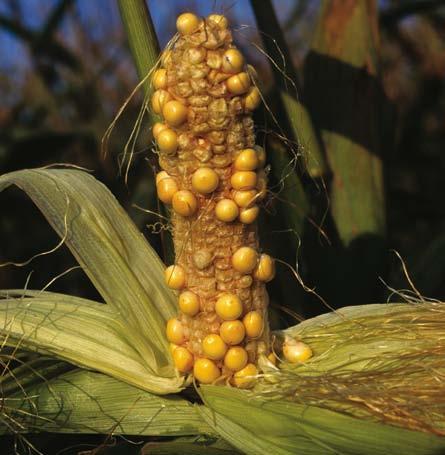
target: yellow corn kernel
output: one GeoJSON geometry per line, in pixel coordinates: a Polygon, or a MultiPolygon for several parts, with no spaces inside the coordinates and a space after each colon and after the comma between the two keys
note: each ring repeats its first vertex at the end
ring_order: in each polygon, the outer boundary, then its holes
{"type": "Polygon", "coordinates": [[[257,218],[259,214],[259,207],[255,205],[249,208],[244,208],[240,210],[239,219],[241,223],[246,224],[252,224],[257,218]]]}
{"type": "Polygon", "coordinates": [[[163,105],[162,114],[167,122],[172,126],[177,127],[186,121],[187,118],[188,110],[186,106],[180,102],[175,100],[172,100],[167,102],[163,105]]]}
{"type": "Polygon", "coordinates": [[[247,365],[248,359],[248,355],[245,349],[239,346],[235,346],[228,349],[228,350],[224,358],[224,365],[229,369],[233,371],[238,371],[243,369],[247,365]]]}
{"type": "Polygon", "coordinates": [[[163,89],[158,89],[160,90],[157,90],[153,93],[151,101],[151,105],[153,110],[157,115],[161,114],[163,108],[166,103],[171,100],[171,96],[169,92],[163,89]]]}
{"type": "Polygon", "coordinates": [[[246,314],[243,319],[243,323],[245,328],[246,334],[249,338],[256,338],[260,336],[263,330],[263,326],[264,322],[262,315],[258,311],[254,310],[246,314]]]}
{"type": "Polygon", "coordinates": [[[173,178],[167,177],[169,178],[162,178],[157,184],[157,193],[159,198],[163,203],[167,204],[171,204],[174,194],[179,190],[178,186],[176,182],[173,178]]]}
{"type": "Polygon", "coordinates": [[[179,15],[176,22],[176,26],[179,33],[183,35],[187,35],[191,34],[196,31],[199,27],[200,23],[200,19],[196,15],[192,13],[184,13],[179,15]]]}
{"type": "Polygon", "coordinates": [[[257,181],[257,176],[255,172],[251,171],[238,171],[233,173],[231,177],[231,186],[236,190],[249,190],[255,188],[257,181]]]}
{"type": "Polygon", "coordinates": [[[245,93],[250,89],[251,83],[249,75],[245,71],[235,75],[227,79],[226,84],[229,91],[230,92],[235,95],[240,95],[245,93]]]}
{"type": "Polygon", "coordinates": [[[242,322],[238,320],[234,320],[230,321],[225,321],[221,324],[220,329],[220,335],[224,342],[229,345],[236,345],[240,343],[244,339],[245,335],[245,328],[242,322]]]}
{"type": "Polygon", "coordinates": [[[306,344],[302,342],[289,337],[287,337],[283,345],[283,354],[286,360],[291,363],[302,363],[312,357],[313,353],[310,347],[306,344]]]}
{"type": "Polygon", "coordinates": [[[254,147],[257,152],[259,163],[259,167],[264,167],[266,162],[266,153],[263,147],[257,145],[254,147]]]}
{"type": "Polygon", "coordinates": [[[277,361],[277,359],[276,355],[272,352],[267,356],[267,358],[269,361],[270,362],[274,365],[276,365],[277,361]]]}
{"type": "Polygon", "coordinates": [[[178,142],[176,133],[168,128],[163,130],[158,134],[157,139],[157,143],[160,150],[168,154],[174,154],[178,147],[178,142]]]}
{"type": "Polygon", "coordinates": [[[254,277],[259,280],[265,282],[269,282],[274,278],[275,274],[275,261],[269,255],[265,254],[261,254],[257,267],[254,272],[254,277]]]}
{"type": "Polygon", "coordinates": [[[244,190],[239,191],[234,191],[233,194],[233,198],[236,203],[239,207],[246,208],[250,206],[255,202],[257,198],[257,194],[256,190],[244,190]]]}
{"type": "Polygon", "coordinates": [[[193,193],[187,190],[180,190],[175,193],[172,199],[172,205],[175,212],[180,215],[186,217],[192,216],[196,212],[197,208],[197,202],[196,198],[193,193]]]}
{"type": "Polygon", "coordinates": [[[257,168],[258,164],[258,159],[257,152],[253,149],[248,148],[241,151],[235,160],[234,165],[235,170],[240,171],[253,171],[257,168]]]}
{"type": "Polygon", "coordinates": [[[176,345],[182,344],[185,340],[184,332],[184,328],[181,322],[177,318],[173,318],[168,320],[166,328],[166,333],[168,341],[176,345]]]}
{"type": "Polygon", "coordinates": [[[252,87],[249,91],[244,100],[244,105],[247,110],[252,111],[256,109],[260,104],[262,100],[261,101],[261,96],[258,88],[256,87],[252,87]]]}
{"type": "Polygon", "coordinates": [[[218,220],[225,222],[229,222],[233,221],[238,217],[239,211],[238,205],[234,201],[230,199],[222,199],[216,204],[215,209],[215,213],[218,220]]]}
{"type": "Polygon", "coordinates": [[[258,261],[258,257],[257,253],[253,248],[249,247],[240,247],[232,256],[232,265],[234,269],[242,273],[249,273],[253,271],[256,266],[258,261]]]}
{"type": "Polygon", "coordinates": [[[240,51],[234,48],[229,49],[223,54],[222,71],[226,73],[235,74],[240,72],[244,66],[244,58],[240,51]]]}
{"type": "Polygon", "coordinates": [[[213,360],[219,360],[223,358],[227,350],[227,346],[219,335],[215,334],[210,334],[205,337],[202,342],[202,346],[204,354],[209,358],[213,360]]]}
{"type": "Polygon", "coordinates": [[[190,371],[193,367],[194,359],[192,354],[187,348],[183,347],[177,347],[173,353],[173,359],[175,366],[178,371],[182,373],[186,373],[190,371]]]}
{"type": "Polygon", "coordinates": [[[178,265],[174,264],[166,268],[164,275],[166,284],[171,288],[177,290],[181,289],[185,286],[186,280],[186,274],[183,268],[178,265]]]}
{"type": "Polygon", "coordinates": [[[185,291],[180,294],[179,299],[179,307],[182,312],[183,313],[189,316],[195,316],[199,312],[200,308],[200,304],[198,295],[190,291],[185,291]]]}
{"type": "Polygon", "coordinates": [[[173,356],[173,354],[174,350],[179,346],[177,344],[173,343],[170,342],[169,345],[169,349],[172,356],[173,356]]]}
{"type": "Polygon", "coordinates": [[[192,186],[194,190],[202,194],[208,194],[214,191],[218,187],[219,181],[219,177],[217,173],[212,169],[208,167],[204,167],[196,170],[192,177],[192,186]]]}
{"type": "Polygon", "coordinates": [[[158,122],[156,122],[153,127],[152,129],[152,133],[155,141],[160,133],[161,132],[168,128],[168,125],[158,122]]]}
{"type": "Polygon", "coordinates": [[[156,174],[156,184],[158,184],[161,180],[166,178],[170,178],[170,175],[165,171],[161,171],[156,174]]]}
{"type": "Polygon", "coordinates": [[[167,86],[167,73],[166,69],[162,68],[156,70],[152,78],[152,82],[153,86],[156,90],[159,89],[165,89],[167,86]]]}
{"type": "Polygon", "coordinates": [[[210,384],[217,380],[220,377],[221,373],[219,369],[212,360],[204,358],[200,358],[195,361],[193,372],[195,378],[200,382],[204,384],[210,384]]]}
{"type": "Polygon", "coordinates": [[[220,27],[218,28],[224,29],[228,27],[228,21],[226,17],[222,15],[216,14],[212,14],[207,17],[208,20],[213,22],[217,24],[220,27]]]}
{"type": "Polygon", "coordinates": [[[235,373],[233,380],[234,385],[240,388],[248,388],[252,387],[255,383],[257,374],[258,376],[258,371],[255,365],[251,363],[249,363],[241,370],[235,373]]]}
{"type": "Polygon", "coordinates": [[[242,303],[238,296],[234,294],[230,293],[225,293],[218,298],[215,305],[215,311],[220,318],[226,321],[230,320],[234,320],[240,317],[242,313],[243,308],[242,303]]]}

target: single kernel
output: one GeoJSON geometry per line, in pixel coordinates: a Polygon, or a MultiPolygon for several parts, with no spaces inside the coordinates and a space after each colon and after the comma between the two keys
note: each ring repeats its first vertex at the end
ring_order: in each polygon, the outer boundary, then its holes
{"type": "Polygon", "coordinates": [[[156,122],[153,127],[152,129],[152,133],[155,140],[156,140],[159,134],[166,129],[168,129],[168,125],[158,122],[156,122]]]}
{"type": "Polygon", "coordinates": [[[255,311],[251,311],[244,316],[243,321],[244,327],[245,325],[246,335],[250,338],[256,338],[260,336],[263,330],[263,325],[264,323],[262,315],[258,311],[254,310],[255,311]]]}
{"type": "Polygon", "coordinates": [[[244,224],[252,224],[257,218],[259,214],[259,207],[255,205],[249,208],[243,208],[240,210],[239,217],[240,222],[244,224]]]}
{"type": "Polygon", "coordinates": [[[218,28],[224,29],[228,27],[228,21],[226,17],[222,15],[216,14],[212,14],[207,17],[208,20],[213,22],[217,24],[220,27],[218,28]]]}
{"type": "Polygon", "coordinates": [[[244,105],[246,109],[252,111],[256,109],[260,104],[262,100],[261,101],[261,96],[258,88],[256,87],[252,87],[249,91],[244,100],[244,105]]]}
{"type": "Polygon", "coordinates": [[[219,378],[221,374],[219,369],[212,360],[204,358],[200,358],[195,361],[193,372],[195,378],[200,382],[204,384],[211,384],[219,378]]]}
{"type": "Polygon", "coordinates": [[[245,93],[249,90],[251,83],[249,75],[245,71],[230,77],[226,82],[227,87],[230,92],[235,95],[240,95],[245,93]]]}
{"type": "MultiPolygon", "coordinates": [[[[184,332],[184,328],[181,322],[177,318],[173,318],[168,320],[166,328],[166,333],[168,341],[173,344],[178,345],[182,344],[185,340],[184,332]]],[[[177,348],[173,350],[172,355],[174,352],[177,348]]]]}
{"type": "Polygon", "coordinates": [[[167,128],[163,130],[158,134],[157,141],[158,146],[161,151],[170,154],[174,154],[178,147],[178,142],[176,133],[172,130],[167,128]]]}
{"type": "Polygon", "coordinates": [[[186,121],[188,112],[188,110],[186,106],[180,102],[175,100],[172,100],[165,103],[162,109],[162,113],[166,121],[171,125],[175,127],[179,126],[186,121]]]}
{"type": "Polygon", "coordinates": [[[169,49],[162,51],[161,60],[161,62],[162,66],[166,67],[171,61],[172,55],[172,51],[169,49]]]}
{"type": "Polygon", "coordinates": [[[253,386],[255,382],[258,371],[254,364],[250,363],[241,370],[235,373],[233,380],[234,385],[240,388],[249,388],[253,386]]]}
{"type": "Polygon", "coordinates": [[[267,356],[267,358],[269,361],[270,362],[274,365],[276,365],[277,361],[277,359],[276,355],[272,352],[267,356]]]}
{"type": "Polygon", "coordinates": [[[257,252],[253,248],[249,247],[240,247],[232,256],[232,264],[235,269],[236,270],[242,273],[249,273],[253,271],[257,264],[258,258],[257,252]]]}
{"type": "Polygon", "coordinates": [[[179,307],[182,312],[183,313],[189,316],[195,316],[199,312],[200,308],[200,304],[198,295],[190,291],[185,291],[180,294],[179,299],[179,307]]]}
{"type": "Polygon", "coordinates": [[[245,149],[241,151],[235,160],[234,165],[235,170],[240,171],[254,171],[258,166],[258,157],[257,153],[254,149],[245,149]]]}
{"type": "Polygon", "coordinates": [[[219,360],[223,358],[227,350],[227,346],[219,335],[215,334],[211,334],[206,336],[202,342],[202,346],[204,354],[209,358],[213,360],[219,360]]]}
{"type": "Polygon", "coordinates": [[[243,69],[244,65],[244,58],[240,51],[234,48],[227,50],[223,55],[223,59],[222,68],[223,72],[233,74],[239,73],[243,69]]]}
{"type": "Polygon", "coordinates": [[[287,361],[291,363],[302,363],[312,357],[313,353],[310,347],[305,343],[296,340],[292,338],[286,338],[283,347],[283,354],[287,361]]]}
{"type": "Polygon", "coordinates": [[[269,255],[265,254],[261,254],[257,267],[254,272],[254,277],[259,280],[265,282],[269,282],[274,278],[275,274],[275,261],[269,255]]]}
{"type": "Polygon", "coordinates": [[[244,325],[241,321],[237,320],[230,321],[225,321],[221,324],[220,329],[220,335],[224,342],[229,345],[236,345],[242,342],[245,336],[245,329],[244,325]]]}
{"type": "Polygon", "coordinates": [[[229,369],[233,371],[238,371],[243,369],[247,365],[248,361],[248,355],[245,349],[238,346],[229,348],[224,358],[224,365],[229,369]]]}
{"type": "Polygon", "coordinates": [[[227,293],[220,296],[217,300],[215,306],[215,311],[220,318],[226,321],[229,320],[234,320],[240,317],[242,313],[243,308],[242,303],[238,296],[231,293],[227,293]]]}
{"type": "Polygon", "coordinates": [[[257,185],[256,187],[258,191],[258,200],[262,200],[266,197],[267,191],[267,178],[266,174],[264,170],[260,170],[257,175],[257,185]]]}
{"type": "Polygon", "coordinates": [[[255,172],[251,171],[238,171],[233,173],[231,177],[231,186],[236,190],[248,190],[252,189],[256,187],[257,180],[257,176],[255,172]]]}
{"type": "Polygon", "coordinates": [[[161,114],[163,108],[166,103],[171,100],[171,96],[169,92],[163,89],[159,89],[154,92],[151,101],[152,108],[155,113],[159,115],[160,114],[161,114]]]}
{"type": "Polygon", "coordinates": [[[167,177],[159,180],[157,184],[157,193],[159,198],[163,203],[168,204],[172,204],[172,199],[174,195],[179,189],[177,184],[175,180],[171,177],[167,177]]]}
{"type": "Polygon", "coordinates": [[[264,167],[266,162],[266,153],[263,147],[257,145],[254,147],[257,152],[258,156],[259,163],[259,167],[264,167]]]}
{"type": "Polygon", "coordinates": [[[164,275],[166,284],[171,288],[177,290],[181,289],[185,286],[186,278],[186,274],[183,268],[178,265],[174,264],[166,268],[164,275]]]}
{"type": "Polygon", "coordinates": [[[192,215],[196,212],[197,208],[197,202],[196,198],[193,193],[187,190],[178,190],[173,196],[172,201],[172,205],[175,212],[181,216],[188,217],[192,215]]]}
{"type": "Polygon", "coordinates": [[[192,13],[184,13],[179,15],[176,22],[176,26],[179,33],[183,35],[187,35],[191,34],[196,31],[199,27],[200,23],[200,19],[196,15],[192,13]]]}
{"type": "Polygon", "coordinates": [[[216,204],[215,209],[215,213],[217,218],[221,221],[225,222],[229,222],[233,221],[238,217],[239,211],[238,205],[234,201],[230,199],[222,199],[216,204]]]}
{"type": "Polygon", "coordinates": [[[167,86],[167,73],[166,69],[162,68],[156,70],[153,76],[152,81],[153,86],[156,90],[159,89],[165,89],[167,86]]]}
{"type": "Polygon", "coordinates": [[[219,178],[217,173],[212,169],[208,167],[204,167],[196,170],[192,177],[192,185],[193,189],[200,193],[204,194],[208,194],[214,191],[218,186],[219,182],[219,178]]]}
{"type": "Polygon", "coordinates": [[[177,347],[173,353],[173,358],[175,366],[178,371],[182,373],[186,373],[190,371],[193,367],[194,359],[192,354],[187,348],[183,347],[177,347]]]}
{"type": "Polygon", "coordinates": [[[166,178],[170,178],[170,175],[165,171],[160,171],[160,172],[156,174],[156,184],[158,184],[161,180],[166,178]]]}
{"type": "Polygon", "coordinates": [[[236,203],[239,207],[246,208],[250,206],[255,202],[257,198],[257,194],[256,190],[243,190],[239,191],[234,191],[233,194],[233,198],[236,203]]]}

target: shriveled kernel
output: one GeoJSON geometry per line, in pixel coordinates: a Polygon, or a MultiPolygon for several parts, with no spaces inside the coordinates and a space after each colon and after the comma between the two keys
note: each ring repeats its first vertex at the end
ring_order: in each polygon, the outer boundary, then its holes
{"type": "Polygon", "coordinates": [[[252,388],[256,381],[256,376],[258,375],[258,371],[255,365],[251,363],[249,363],[241,370],[235,373],[233,380],[234,385],[240,388],[252,388]]]}
{"type": "Polygon", "coordinates": [[[151,100],[151,104],[153,111],[157,114],[161,114],[163,108],[166,103],[171,100],[171,96],[169,92],[163,89],[159,89],[154,92],[151,100]]]}
{"type": "Polygon", "coordinates": [[[244,224],[251,224],[256,221],[257,218],[259,214],[259,207],[255,205],[249,208],[244,208],[240,210],[239,217],[240,222],[244,224]]]}
{"type": "Polygon", "coordinates": [[[238,171],[233,173],[231,177],[231,186],[236,190],[249,190],[255,188],[257,181],[257,176],[255,172],[251,171],[238,171]]]}
{"type": "Polygon", "coordinates": [[[238,371],[243,369],[247,365],[248,361],[248,355],[245,349],[239,346],[235,346],[228,349],[228,350],[224,358],[224,365],[229,369],[233,371],[238,371]]]}
{"type": "MultiPolygon", "coordinates": [[[[166,328],[166,333],[168,341],[177,345],[182,344],[185,340],[184,332],[184,328],[181,322],[177,318],[173,318],[168,320],[166,328]]],[[[173,353],[174,355],[174,350],[173,353]]]]}
{"type": "Polygon", "coordinates": [[[258,158],[257,153],[254,149],[245,149],[241,151],[235,160],[234,165],[235,170],[240,171],[254,171],[258,166],[258,158]]]}
{"type": "Polygon", "coordinates": [[[230,293],[225,293],[218,298],[215,305],[215,311],[220,318],[226,321],[230,320],[234,320],[240,317],[242,313],[243,308],[242,303],[238,296],[234,294],[230,293]]]}
{"type": "Polygon", "coordinates": [[[249,91],[244,100],[244,105],[246,109],[252,111],[256,109],[260,104],[262,100],[261,99],[260,90],[256,87],[252,87],[249,91]]]}
{"type": "Polygon", "coordinates": [[[263,330],[264,320],[262,316],[258,311],[254,310],[246,314],[243,319],[243,323],[245,328],[246,334],[249,338],[256,338],[260,336],[263,330]]]}
{"type": "Polygon", "coordinates": [[[162,152],[169,154],[174,154],[178,147],[178,141],[177,134],[171,129],[168,128],[161,131],[158,135],[156,140],[159,148],[162,152]]]}
{"type": "Polygon", "coordinates": [[[211,168],[207,167],[203,167],[196,170],[192,177],[192,183],[193,189],[200,193],[204,194],[208,194],[214,191],[218,186],[219,182],[219,178],[217,173],[211,168]]]}
{"type": "Polygon", "coordinates": [[[219,28],[224,29],[228,27],[228,21],[226,17],[222,15],[216,14],[212,14],[208,16],[207,19],[208,20],[213,22],[219,26],[219,28]]]}
{"type": "Polygon", "coordinates": [[[160,171],[160,172],[156,174],[156,184],[158,184],[161,180],[166,178],[170,178],[170,175],[165,171],[160,171]]]}
{"type": "Polygon", "coordinates": [[[238,205],[234,201],[230,199],[222,199],[216,204],[215,208],[215,212],[216,216],[220,221],[227,222],[232,222],[238,217],[239,211],[238,205]]]}
{"type": "Polygon", "coordinates": [[[257,152],[258,156],[259,163],[259,167],[264,167],[266,162],[266,153],[263,147],[257,145],[254,147],[257,152]]]}
{"type": "Polygon", "coordinates": [[[153,76],[152,81],[153,87],[156,89],[165,89],[167,86],[167,73],[166,69],[163,68],[159,68],[161,69],[156,70],[153,76]]]}
{"type": "Polygon", "coordinates": [[[244,58],[240,51],[234,48],[227,50],[223,55],[222,70],[226,73],[234,74],[239,73],[243,69],[244,65],[244,58]]]}
{"type": "Polygon", "coordinates": [[[190,291],[185,291],[180,294],[179,299],[179,307],[182,312],[187,315],[193,317],[199,312],[200,308],[200,304],[198,295],[190,291]]]}
{"type": "Polygon", "coordinates": [[[165,67],[170,63],[172,55],[172,51],[169,49],[168,49],[164,51],[161,56],[161,65],[165,67]]]}
{"type": "Polygon", "coordinates": [[[212,264],[214,258],[212,252],[206,249],[199,249],[193,253],[192,259],[194,264],[199,270],[203,270],[208,267],[212,264]]]}
{"type": "Polygon", "coordinates": [[[286,360],[291,363],[302,363],[306,361],[312,357],[313,353],[311,349],[307,344],[289,337],[285,339],[283,346],[283,354],[286,360]]]}
{"type": "Polygon", "coordinates": [[[175,100],[171,100],[164,104],[162,111],[165,120],[172,126],[177,127],[181,125],[187,118],[188,109],[185,105],[180,102],[175,100]]]}
{"type": "Polygon", "coordinates": [[[236,203],[239,207],[246,208],[250,206],[255,202],[257,198],[257,194],[256,190],[242,190],[238,191],[234,191],[233,194],[233,198],[236,203]]]}
{"type": "Polygon", "coordinates": [[[179,347],[174,350],[173,354],[173,358],[175,366],[178,371],[182,373],[186,373],[190,371],[193,367],[194,360],[193,356],[187,348],[183,347],[179,347]]]}
{"type": "Polygon", "coordinates": [[[168,125],[158,122],[156,122],[153,127],[152,129],[152,133],[155,140],[156,140],[158,136],[163,130],[168,129],[168,125]]]}
{"type": "Polygon", "coordinates": [[[215,334],[211,334],[206,336],[202,342],[202,346],[204,354],[209,358],[213,360],[219,360],[223,358],[227,350],[227,346],[219,335],[215,334]]]}
{"type": "Polygon", "coordinates": [[[220,377],[221,373],[219,369],[212,360],[204,358],[200,358],[195,361],[193,371],[194,377],[201,383],[206,384],[210,384],[217,380],[220,377]]]}
{"type": "Polygon", "coordinates": [[[253,271],[257,264],[258,258],[258,254],[253,248],[249,247],[240,247],[232,256],[232,265],[234,269],[242,273],[249,273],[253,271]]]}
{"type": "Polygon", "coordinates": [[[265,254],[261,254],[257,267],[254,272],[254,277],[259,280],[265,282],[269,282],[274,278],[275,274],[275,261],[269,255],[265,254]]]}
{"type": "Polygon", "coordinates": [[[242,322],[238,320],[233,320],[231,321],[225,321],[221,324],[220,329],[220,335],[224,342],[229,345],[236,345],[242,342],[245,336],[245,328],[242,322]]]}
{"type": "Polygon", "coordinates": [[[257,185],[256,187],[258,191],[258,200],[263,200],[265,197],[267,193],[267,177],[264,171],[262,170],[258,172],[257,177],[257,185]]]}
{"type": "Polygon", "coordinates": [[[164,275],[166,284],[171,288],[177,290],[181,289],[185,286],[186,280],[186,274],[184,269],[178,265],[174,264],[166,268],[164,275]]]}
{"type": "Polygon", "coordinates": [[[187,190],[178,190],[174,195],[172,199],[172,205],[175,212],[182,216],[187,217],[191,216],[196,212],[197,208],[197,202],[196,198],[193,193],[187,190]]]}
{"type": "Polygon", "coordinates": [[[272,352],[267,356],[267,358],[269,361],[270,362],[274,365],[276,365],[277,361],[277,359],[276,355],[272,352]]]}
{"type": "Polygon", "coordinates": [[[195,14],[191,13],[184,13],[179,15],[176,22],[176,26],[179,33],[183,35],[188,35],[193,33],[199,28],[200,20],[195,14]]]}
{"type": "Polygon", "coordinates": [[[157,193],[160,200],[166,204],[171,204],[174,195],[179,189],[176,181],[170,177],[162,178],[157,184],[157,193]]]}
{"type": "Polygon", "coordinates": [[[250,89],[251,83],[249,75],[245,71],[230,77],[226,82],[227,87],[230,92],[235,95],[241,95],[245,93],[250,89]]]}

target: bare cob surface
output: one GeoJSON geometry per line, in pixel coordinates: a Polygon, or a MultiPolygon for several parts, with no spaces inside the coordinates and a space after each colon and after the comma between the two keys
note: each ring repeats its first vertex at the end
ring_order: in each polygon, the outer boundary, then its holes
{"type": "Polygon", "coordinates": [[[179,34],[171,48],[164,51],[161,68],[154,73],[152,107],[155,112],[163,117],[163,123],[154,124],[153,132],[159,151],[159,163],[162,170],[157,177],[158,195],[163,202],[172,205],[172,220],[176,261],[166,272],[166,282],[170,287],[179,291],[179,316],[167,323],[167,336],[172,345],[173,356],[177,369],[184,373],[194,370],[194,376],[201,382],[208,383],[230,379],[238,386],[248,386],[250,381],[245,379],[257,374],[257,362],[260,354],[270,355],[270,348],[267,315],[268,295],[264,284],[274,277],[274,263],[270,257],[260,252],[256,222],[260,202],[266,193],[266,179],[264,171],[265,151],[255,144],[252,111],[260,104],[261,98],[247,71],[243,56],[235,47],[224,15],[211,15],[203,20],[189,12],[178,16],[177,25],[179,34]]]}

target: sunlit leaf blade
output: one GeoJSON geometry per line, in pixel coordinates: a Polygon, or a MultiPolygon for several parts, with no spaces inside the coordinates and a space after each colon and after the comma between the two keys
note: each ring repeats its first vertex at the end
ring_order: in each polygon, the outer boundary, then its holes
{"type": "Polygon", "coordinates": [[[164,333],[165,321],[175,313],[175,302],[173,294],[165,285],[163,275],[164,265],[107,188],[86,172],[72,169],[34,169],[14,172],[0,177],[0,191],[14,184],[24,190],[39,208],[79,262],[108,305],[118,313],[120,318],[127,328],[125,335],[143,359],[150,371],[164,377],[175,377],[175,372],[170,357],[164,333]]]}
{"type": "Polygon", "coordinates": [[[407,453],[411,455],[434,455],[445,449],[445,439],[427,434],[375,423],[370,421],[358,419],[317,407],[296,404],[285,401],[267,401],[245,392],[231,388],[212,386],[202,386],[201,391],[205,401],[209,408],[200,410],[207,423],[230,443],[247,454],[271,454],[288,455],[300,453],[310,455],[342,454],[351,455],[383,455],[407,453]]]}
{"type": "Polygon", "coordinates": [[[124,336],[126,329],[118,317],[116,310],[107,305],[68,296],[45,297],[51,293],[43,292],[32,297],[0,298],[0,338],[2,345],[17,347],[55,357],[89,369],[97,370],[139,387],[159,393],[177,392],[181,385],[179,380],[158,377],[148,370],[142,358],[124,336]]]}
{"type": "MultiPolygon", "coordinates": [[[[90,433],[169,436],[213,434],[211,428],[204,423],[196,411],[196,407],[180,397],[173,395],[166,398],[151,394],[102,374],[84,370],[76,370],[44,383],[26,389],[26,394],[20,393],[5,399],[2,419],[9,417],[10,423],[14,420],[23,425],[21,432],[46,431],[65,433],[90,433]]],[[[16,430],[20,432],[20,426],[16,425],[16,430]]]]}

